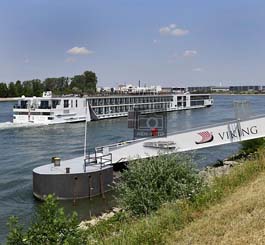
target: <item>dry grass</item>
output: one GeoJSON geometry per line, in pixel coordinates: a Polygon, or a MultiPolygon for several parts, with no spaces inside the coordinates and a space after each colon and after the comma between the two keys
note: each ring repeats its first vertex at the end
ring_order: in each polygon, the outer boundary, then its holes
{"type": "Polygon", "coordinates": [[[228,196],[220,203],[205,211],[200,218],[196,220],[182,230],[176,232],[170,239],[170,244],[249,244],[265,244],[265,174],[261,173],[255,180],[248,184],[239,188],[232,194],[228,196]]]}
{"type": "Polygon", "coordinates": [[[216,177],[208,188],[202,190],[193,201],[185,200],[164,204],[159,210],[146,216],[136,218],[128,216],[126,212],[105,222],[101,222],[84,233],[84,235],[88,240],[89,245],[93,240],[94,244],[136,244],[196,244],[265,244],[265,149],[260,149],[251,160],[247,160],[242,164],[234,167],[227,175],[216,177]]]}

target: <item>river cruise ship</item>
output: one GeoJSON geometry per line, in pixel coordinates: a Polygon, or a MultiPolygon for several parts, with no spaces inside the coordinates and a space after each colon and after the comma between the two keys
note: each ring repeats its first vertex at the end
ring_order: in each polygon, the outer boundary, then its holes
{"type": "Polygon", "coordinates": [[[51,92],[45,92],[42,97],[28,97],[22,96],[14,107],[13,110],[13,123],[20,123],[51,124],[85,121],[104,119],[127,116],[129,111],[137,109],[144,113],[185,110],[212,106],[213,100],[211,96],[207,94],[191,94],[187,93],[173,94],[151,94],[133,95],[129,94],[113,95],[101,95],[84,97],[72,96],[68,96],[56,97],[52,96],[51,92]]]}

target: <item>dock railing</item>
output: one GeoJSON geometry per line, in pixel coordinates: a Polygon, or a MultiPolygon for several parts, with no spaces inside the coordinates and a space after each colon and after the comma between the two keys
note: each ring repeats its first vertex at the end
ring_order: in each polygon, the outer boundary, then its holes
{"type": "Polygon", "coordinates": [[[103,154],[95,151],[93,153],[89,153],[84,160],[84,172],[86,172],[86,167],[89,166],[96,165],[100,165],[100,168],[104,167],[104,166],[112,164],[112,153],[103,154]]]}

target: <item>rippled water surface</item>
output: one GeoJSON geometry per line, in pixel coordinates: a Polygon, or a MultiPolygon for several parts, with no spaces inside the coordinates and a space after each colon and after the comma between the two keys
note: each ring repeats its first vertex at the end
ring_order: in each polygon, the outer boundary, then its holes
{"type": "MultiPolygon", "coordinates": [[[[84,132],[84,123],[54,125],[38,127],[34,127],[24,126],[16,127],[9,122],[12,120],[12,110],[13,102],[0,102],[0,218],[0,243],[3,242],[7,233],[6,223],[9,216],[14,215],[18,216],[22,222],[28,222],[39,202],[34,199],[32,195],[32,169],[38,166],[49,163],[52,156],[59,156],[63,159],[68,159],[80,156],[83,152],[84,132]]],[[[208,108],[168,113],[168,131],[171,132],[190,128],[234,119],[233,100],[247,100],[250,102],[252,114],[265,114],[265,96],[214,96],[215,101],[214,106],[208,108]]],[[[132,138],[132,131],[127,128],[127,118],[119,118],[88,123],[88,142],[90,148],[132,138]]],[[[78,201],[74,208],[71,202],[62,202],[68,211],[75,209],[79,214],[81,218],[85,218],[92,214],[97,214],[113,205],[113,193],[108,193],[103,201],[100,197],[95,198],[91,201],[87,200],[78,201]]],[[[239,148],[238,143],[229,145],[200,150],[196,152],[196,158],[200,168],[235,153],[239,148]]]]}

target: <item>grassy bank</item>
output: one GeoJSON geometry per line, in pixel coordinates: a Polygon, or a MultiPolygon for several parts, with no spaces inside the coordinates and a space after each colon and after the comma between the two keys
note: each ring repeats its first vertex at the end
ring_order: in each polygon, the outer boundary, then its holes
{"type": "Polygon", "coordinates": [[[176,232],[168,238],[168,243],[175,244],[263,244],[265,237],[264,231],[265,223],[264,215],[265,211],[265,207],[264,203],[265,197],[265,173],[261,173],[256,179],[245,185],[239,188],[232,194],[224,198],[222,202],[211,207],[203,212],[200,218],[188,225],[183,229],[176,232]]]}
{"type": "MultiPolygon", "coordinates": [[[[245,233],[258,236],[260,227],[265,224],[263,220],[255,221],[249,218],[254,212],[254,216],[258,219],[260,213],[263,209],[261,192],[265,190],[263,177],[265,176],[265,150],[259,150],[255,157],[251,160],[247,160],[241,165],[235,166],[228,175],[216,178],[211,186],[197,196],[194,202],[186,201],[181,201],[165,204],[157,211],[149,215],[138,218],[129,217],[126,213],[121,213],[116,215],[108,221],[103,221],[83,232],[83,236],[88,243],[103,244],[155,244],[172,243],[195,244],[199,243],[204,244],[208,243],[212,244],[224,238],[229,230],[230,235],[227,235],[228,242],[237,241],[242,236],[241,232],[235,232],[241,228],[239,224],[232,235],[231,231],[235,223],[241,223],[245,233]],[[255,222],[250,226],[246,225],[251,221],[255,222]],[[256,204],[259,209],[255,210],[256,204]]],[[[247,239],[247,234],[244,238],[247,239]]]]}
{"type": "MultiPolygon", "coordinates": [[[[10,225],[10,232],[8,236],[8,244],[32,244],[36,241],[42,244],[174,244],[215,244],[223,243],[228,244],[235,243],[242,244],[252,241],[259,243],[259,239],[263,239],[263,228],[265,224],[265,220],[262,215],[265,210],[263,203],[265,196],[265,150],[261,148],[256,153],[251,155],[251,159],[243,160],[241,164],[233,164],[228,174],[217,177],[211,176],[211,185],[205,185],[204,181],[200,184],[200,175],[197,174],[189,163],[190,159],[180,155],[171,157],[167,155],[156,158],[151,158],[147,161],[134,164],[129,173],[123,175],[122,197],[127,211],[114,213],[107,220],[101,219],[95,224],[87,223],[78,226],[78,221],[76,215],[70,216],[65,215],[63,209],[59,209],[54,197],[48,196],[45,202],[37,212],[31,225],[26,229],[18,224],[15,218],[11,219],[10,225]],[[172,198],[177,195],[178,199],[172,198]]],[[[262,146],[263,142],[256,142],[255,146],[262,146]]]]}

